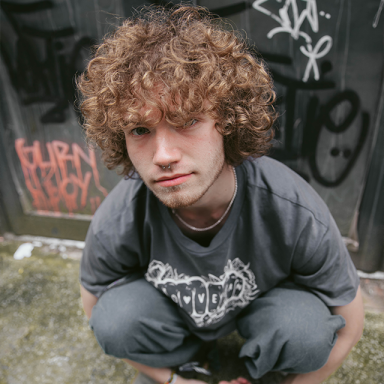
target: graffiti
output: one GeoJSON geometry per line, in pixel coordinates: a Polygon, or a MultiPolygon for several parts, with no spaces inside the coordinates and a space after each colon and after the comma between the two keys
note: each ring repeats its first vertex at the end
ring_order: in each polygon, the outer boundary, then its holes
{"type": "Polygon", "coordinates": [[[320,11],[319,14],[320,16],[324,17],[329,20],[331,17],[332,16],[328,13],[323,12],[325,11],[320,11]]]}
{"type": "MultiPolygon", "coordinates": [[[[361,115],[362,121],[358,141],[354,149],[346,147],[342,149],[335,147],[329,148],[329,154],[335,161],[343,159],[347,160],[339,174],[335,179],[331,180],[321,173],[316,157],[320,146],[323,150],[324,143],[320,142],[320,136],[324,128],[328,131],[337,135],[352,127],[360,112],[360,100],[356,92],[350,90],[337,93],[324,105],[320,105],[318,98],[314,96],[310,98],[307,106],[306,117],[302,134],[302,143],[300,148],[293,148],[295,127],[299,119],[295,116],[297,91],[324,91],[336,88],[335,82],[324,79],[326,74],[332,70],[332,64],[326,60],[320,67],[320,81],[305,82],[281,75],[277,70],[270,70],[274,81],[285,88],[285,94],[278,98],[280,107],[284,103],[285,118],[284,131],[284,142],[282,147],[275,148],[271,156],[281,161],[297,160],[302,157],[308,159],[312,177],[323,186],[330,187],[335,187],[341,184],[351,171],[359,155],[368,136],[369,122],[369,114],[362,110],[361,115]],[[337,125],[332,119],[332,112],[344,103],[348,103],[349,107],[349,112],[342,122],[337,125]]],[[[269,59],[268,61],[283,64],[291,64],[292,60],[283,56],[276,57],[262,53],[262,56],[269,59]]],[[[299,172],[302,177],[309,181],[311,177],[305,173],[299,172]]]]}
{"type": "Polygon", "coordinates": [[[369,114],[362,111],[362,121],[356,147],[353,150],[349,148],[341,149],[337,147],[330,148],[329,153],[332,157],[343,156],[347,161],[344,168],[336,178],[332,180],[322,175],[319,169],[317,158],[317,150],[319,141],[319,137],[324,127],[331,133],[339,134],[347,130],[355,120],[359,112],[360,102],[358,95],[352,91],[348,90],[337,94],[329,101],[324,105],[319,107],[319,103],[316,97],[311,98],[307,110],[308,121],[307,122],[307,131],[311,126],[312,136],[307,140],[303,141],[303,147],[308,146],[309,163],[314,180],[327,187],[335,187],[341,184],[345,179],[351,170],[361,151],[368,135],[369,123],[369,114]],[[349,112],[339,124],[335,124],[332,118],[332,111],[336,109],[341,103],[346,103],[350,105],[349,112]],[[312,120],[313,115],[318,117],[312,120]],[[316,112],[320,110],[318,116],[316,112]]]}
{"type": "MultiPolygon", "coordinates": [[[[278,98],[280,104],[284,103],[284,143],[276,149],[273,156],[283,161],[304,158],[308,160],[312,177],[325,186],[334,186],[343,181],[351,170],[367,137],[369,115],[360,109],[360,102],[342,93],[335,93],[328,102],[321,106],[317,97],[308,98],[308,104],[298,108],[297,103],[297,92],[314,91],[318,92],[336,89],[336,82],[326,79],[326,74],[332,70],[332,64],[328,61],[319,62],[332,50],[333,42],[331,36],[325,35],[314,41],[312,33],[319,33],[319,17],[333,21],[331,14],[319,9],[317,0],[309,0],[302,2],[295,0],[277,0],[273,5],[278,7],[278,11],[270,9],[273,1],[263,0],[256,0],[252,2],[246,1],[210,10],[220,16],[227,17],[252,8],[278,23],[278,27],[268,28],[267,38],[272,39],[275,35],[283,33],[300,42],[299,47],[300,52],[307,61],[304,72],[298,79],[284,75],[273,69],[271,71],[274,81],[283,87],[284,94],[278,98]],[[328,117],[342,102],[349,103],[357,115],[347,121],[347,128],[354,127],[360,128],[361,142],[355,149],[330,147],[329,152],[334,160],[348,159],[345,168],[335,180],[330,180],[321,174],[315,155],[323,144],[319,142],[322,131],[340,134],[333,131],[328,117]],[[297,135],[303,139],[299,147],[295,146],[297,135]],[[299,109],[308,117],[296,116],[299,109]],[[301,132],[297,130],[299,122],[303,122],[301,132]],[[357,119],[361,119],[361,129],[357,123],[357,119]],[[330,101],[337,103],[330,107],[330,101]]],[[[4,40],[0,42],[0,48],[12,82],[22,101],[25,105],[41,102],[54,102],[53,107],[41,116],[42,123],[60,123],[66,120],[66,110],[75,98],[73,83],[73,76],[84,69],[82,59],[88,56],[88,50],[93,44],[92,38],[85,37],[75,40],[75,28],[69,27],[57,30],[44,30],[25,26],[28,14],[50,11],[55,5],[52,0],[45,0],[29,3],[14,3],[10,1],[1,1],[0,7],[11,24],[16,36],[15,57],[11,59],[4,46],[4,40]]],[[[45,194],[46,200],[37,196],[33,203],[41,208],[47,206],[56,211],[54,190],[47,189],[42,181],[41,187],[45,194]]],[[[262,57],[271,63],[295,66],[292,58],[282,55],[263,52],[262,57]]],[[[77,188],[78,193],[81,197],[86,184],[90,182],[85,176],[67,185],[69,189],[77,188]]],[[[48,158],[56,160],[57,173],[61,170],[55,150],[60,151],[60,147],[54,147],[53,143],[47,143],[48,158]]],[[[88,198],[87,203],[93,212],[100,203],[100,196],[88,198]]],[[[69,198],[65,200],[65,190],[59,200],[65,203],[70,212],[74,212],[69,198]]],[[[384,1],[381,0],[375,19],[374,26],[378,24],[384,1]]],[[[61,183],[56,181],[59,197],[61,183]]],[[[72,149],[72,156],[78,156],[76,150],[72,149]]],[[[165,3],[160,0],[153,1],[153,3],[165,3]]],[[[310,180],[310,175],[303,175],[306,179],[310,180]]],[[[75,204],[81,205],[83,200],[75,204]]],[[[37,184],[32,184],[36,190],[37,184]]],[[[357,94],[350,90],[358,98],[357,94]]],[[[33,156],[32,152],[27,156],[33,156]]]]}
{"type": "Polygon", "coordinates": [[[305,39],[307,43],[311,43],[312,41],[311,37],[306,33],[300,30],[301,27],[306,19],[309,23],[313,32],[318,32],[318,28],[317,7],[316,0],[308,0],[306,8],[299,14],[298,8],[296,0],[285,0],[285,3],[279,11],[279,16],[278,16],[260,5],[268,1],[269,0],[257,0],[252,4],[253,8],[269,16],[280,24],[282,26],[272,29],[266,37],[271,38],[278,33],[289,33],[296,41],[300,36],[305,39]],[[290,7],[293,15],[293,23],[290,21],[289,12],[290,7]]]}
{"type": "MultiPolygon", "coordinates": [[[[317,61],[327,55],[332,48],[333,40],[331,36],[325,35],[320,38],[314,46],[310,35],[301,29],[306,20],[315,34],[319,31],[319,23],[318,14],[327,20],[331,20],[331,14],[323,11],[318,12],[316,0],[307,0],[305,9],[300,12],[296,0],[276,0],[283,5],[276,14],[262,5],[269,0],[257,0],[252,3],[252,8],[268,16],[281,25],[270,30],[266,37],[270,39],[278,33],[288,33],[294,40],[304,39],[305,44],[299,47],[301,53],[308,58],[304,74],[301,80],[283,75],[272,68],[270,71],[275,83],[282,85],[285,89],[284,95],[279,95],[277,103],[284,112],[284,125],[281,133],[278,129],[276,136],[280,143],[280,134],[284,132],[284,140],[281,146],[275,147],[271,156],[281,161],[296,161],[301,158],[308,160],[311,175],[295,170],[308,181],[313,178],[322,185],[328,187],[335,187],[343,182],[351,171],[359,155],[368,136],[369,122],[369,113],[361,111],[361,124],[359,137],[354,149],[346,147],[340,148],[334,146],[329,148],[329,156],[338,163],[338,175],[332,180],[322,174],[316,157],[320,147],[324,151],[324,143],[319,140],[324,129],[336,135],[359,126],[356,122],[360,111],[360,101],[358,95],[352,90],[337,93],[324,105],[320,105],[318,98],[314,96],[310,98],[307,107],[306,119],[302,119],[296,116],[297,106],[297,91],[312,91],[320,92],[336,88],[336,82],[326,79],[326,74],[333,69],[332,62],[324,61],[319,65],[317,61]],[[344,103],[350,103],[350,112],[341,124],[337,125],[332,120],[332,112],[340,107],[344,103]],[[294,147],[295,132],[298,133],[296,127],[303,121],[302,139],[300,147],[294,147]],[[312,73],[315,81],[309,81],[312,73]]],[[[283,65],[294,65],[292,58],[279,54],[271,54],[263,51],[260,56],[270,63],[277,63],[283,65]]],[[[226,16],[246,10],[249,5],[245,2],[236,4],[236,8],[229,6],[211,10],[221,16],[226,16]]],[[[258,55],[251,47],[251,53],[258,55]]]]}
{"type": "Polygon", "coordinates": [[[379,7],[374,19],[373,24],[372,23],[373,28],[376,28],[378,25],[380,18],[384,5],[384,0],[381,0],[380,3],[379,7]]]}
{"type": "Polygon", "coordinates": [[[22,15],[40,12],[45,12],[53,7],[54,3],[50,0],[26,4],[20,4],[4,1],[0,2],[1,9],[12,26],[16,36],[15,58],[11,57],[2,40],[0,44],[0,49],[12,83],[24,105],[42,102],[55,103],[40,119],[43,124],[52,123],[63,123],[66,119],[65,111],[76,102],[76,96],[73,84],[73,79],[76,74],[84,70],[84,60],[88,55],[88,51],[94,44],[94,40],[88,37],[82,37],[76,42],[74,36],[75,32],[73,28],[69,27],[57,30],[43,30],[25,25],[20,21],[18,15],[22,15]]]}
{"type": "Polygon", "coordinates": [[[101,186],[96,161],[96,157],[93,150],[89,149],[87,154],[82,150],[78,144],[74,143],[71,146],[64,142],[55,140],[46,144],[48,159],[43,159],[42,149],[39,141],[34,141],[33,146],[25,146],[25,139],[21,138],[15,141],[15,148],[19,158],[24,176],[26,185],[32,197],[34,208],[39,212],[53,211],[59,215],[64,205],[70,214],[86,207],[88,200],[93,213],[100,204],[101,200],[99,196],[91,197],[88,198],[88,192],[92,177],[96,188],[105,197],[108,193],[106,189],[101,186]],[[90,166],[91,170],[84,173],[82,172],[82,161],[90,166]],[[67,166],[71,165],[71,170],[67,166]]]}
{"type": "MultiPolygon", "coordinates": [[[[284,96],[279,98],[280,104],[284,102],[285,104],[285,124],[284,128],[285,136],[285,154],[279,158],[282,160],[290,160],[297,159],[299,155],[293,151],[293,137],[296,118],[295,116],[296,106],[296,96],[298,90],[308,91],[315,90],[319,91],[332,89],[336,87],[336,84],[332,81],[323,79],[325,74],[331,70],[332,66],[330,62],[324,62],[321,66],[321,77],[320,81],[314,82],[306,82],[285,76],[282,75],[274,69],[270,71],[275,82],[281,84],[286,88],[286,92],[284,96]]],[[[280,57],[278,63],[282,63],[283,61],[280,57]]],[[[269,62],[273,62],[273,58],[269,58],[269,62]]]]}
{"type": "Polygon", "coordinates": [[[307,83],[311,70],[313,70],[315,80],[319,80],[320,76],[316,60],[324,56],[328,53],[332,46],[332,38],[329,36],[323,36],[317,43],[313,49],[309,43],[307,47],[301,46],[300,51],[309,58],[303,78],[303,81],[307,83]],[[325,45],[322,51],[319,49],[324,45],[325,45]]]}
{"type": "MultiPolygon", "coordinates": [[[[278,33],[288,33],[293,39],[298,40],[301,36],[305,41],[306,45],[300,46],[300,51],[309,59],[305,71],[302,81],[307,82],[312,70],[315,81],[320,79],[317,60],[326,55],[332,47],[333,41],[331,36],[325,35],[313,46],[312,38],[309,34],[301,30],[304,21],[308,22],[313,32],[317,33],[319,30],[318,13],[316,0],[306,0],[306,8],[299,13],[298,5],[296,0],[285,0],[284,4],[279,10],[279,16],[261,5],[269,0],[257,0],[253,2],[252,7],[258,11],[270,17],[279,23],[280,27],[274,28],[268,32],[267,37],[270,39],[278,33]],[[293,20],[289,19],[292,14],[293,20]],[[319,50],[323,47],[322,51],[319,50]]],[[[319,13],[327,19],[330,19],[331,15],[322,11],[319,13]]]]}

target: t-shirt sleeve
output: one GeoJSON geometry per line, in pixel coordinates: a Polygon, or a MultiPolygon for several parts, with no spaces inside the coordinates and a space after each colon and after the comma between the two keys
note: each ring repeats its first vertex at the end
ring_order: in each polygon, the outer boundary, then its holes
{"type": "Polygon", "coordinates": [[[348,304],[355,298],[359,283],[359,278],[355,267],[353,263],[336,224],[330,215],[328,226],[318,222],[315,219],[311,220],[301,233],[293,260],[292,268],[294,281],[307,287],[315,294],[324,301],[327,306],[340,306],[348,304]]]}
{"type": "Polygon", "coordinates": [[[98,297],[111,286],[117,284],[124,283],[135,280],[143,275],[143,272],[139,266],[139,261],[135,256],[135,252],[126,249],[123,253],[121,249],[108,250],[95,234],[91,225],[87,234],[84,250],[80,265],[80,284],[87,290],[98,297]]]}

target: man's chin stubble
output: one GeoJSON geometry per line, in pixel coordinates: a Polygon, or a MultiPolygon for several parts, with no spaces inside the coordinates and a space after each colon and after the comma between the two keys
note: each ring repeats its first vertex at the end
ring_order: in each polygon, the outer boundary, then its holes
{"type": "MultiPolygon", "coordinates": [[[[220,169],[215,175],[209,186],[202,192],[197,196],[169,196],[169,198],[164,198],[164,194],[161,195],[153,192],[162,203],[166,206],[171,209],[175,209],[184,208],[191,206],[200,200],[208,191],[216,181],[223,170],[224,166],[224,162],[223,165],[220,169]]],[[[183,184],[171,187],[168,187],[165,194],[169,194],[176,193],[181,190],[189,186],[183,184]]]]}
{"type": "Polygon", "coordinates": [[[155,196],[166,206],[171,209],[175,209],[184,208],[188,207],[194,204],[202,198],[209,188],[208,188],[197,196],[175,196],[176,193],[184,189],[182,185],[178,185],[180,186],[175,186],[167,188],[167,191],[161,194],[154,192],[155,196]]]}

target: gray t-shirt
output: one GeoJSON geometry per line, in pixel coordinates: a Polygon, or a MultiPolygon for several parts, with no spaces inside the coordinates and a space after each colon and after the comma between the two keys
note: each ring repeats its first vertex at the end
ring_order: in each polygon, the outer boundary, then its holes
{"type": "Polygon", "coordinates": [[[191,331],[204,339],[219,337],[234,329],[234,319],[239,312],[252,301],[284,280],[289,279],[308,288],[329,306],[347,305],[356,295],[359,279],[339,231],[325,204],[313,189],[300,177],[284,165],[267,157],[254,160],[248,160],[236,168],[238,183],[238,192],[227,220],[208,247],[204,247],[184,235],[173,220],[169,211],[139,179],[122,180],[107,197],[96,212],[87,235],[85,248],[81,264],[81,284],[89,291],[98,297],[109,287],[134,280],[143,276],[178,305],[181,315],[191,331]]]}

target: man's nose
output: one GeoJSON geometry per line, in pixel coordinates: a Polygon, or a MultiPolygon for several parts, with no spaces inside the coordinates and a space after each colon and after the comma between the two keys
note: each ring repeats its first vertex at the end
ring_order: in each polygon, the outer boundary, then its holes
{"type": "Polygon", "coordinates": [[[181,159],[181,152],[178,146],[177,133],[175,129],[171,128],[165,128],[156,130],[155,141],[155,146],[153,158],[153,162],[155,165],[164,166],[177,162],[181,159]]]}

